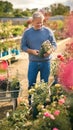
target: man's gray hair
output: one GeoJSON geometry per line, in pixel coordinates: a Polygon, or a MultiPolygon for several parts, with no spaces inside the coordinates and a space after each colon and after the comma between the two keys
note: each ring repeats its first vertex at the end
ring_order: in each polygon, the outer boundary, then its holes
{"type": "Polygon", "coordinates": [[[40,12],[38,11],[34,13],[33,14],[32,19],[39,18],[40,18],[44,19],[44,15],[40,12]]]}

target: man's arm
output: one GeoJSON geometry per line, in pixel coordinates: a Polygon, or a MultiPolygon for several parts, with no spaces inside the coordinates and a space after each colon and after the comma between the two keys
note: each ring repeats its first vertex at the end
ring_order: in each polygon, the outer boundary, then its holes
{"type": "Polygon", "coordinates": [[[30,49],[28,46],[27,42],[27,38],[26,33],[24,33],[21,40],[21,49],[27,53],[29,54],[38,55],[39,54],[39,50],[30,49]]]}

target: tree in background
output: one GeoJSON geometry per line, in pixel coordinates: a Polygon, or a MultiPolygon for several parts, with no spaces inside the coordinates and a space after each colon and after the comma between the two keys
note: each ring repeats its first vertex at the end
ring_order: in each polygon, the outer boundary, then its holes
{"type": "Polygon", "coordinates": [[[68,6],[64,6],[64,5],[60,3],[58,4],[52,4],[50,7],[51,12],[53,16],[56,15],[65,15],[69,14],[70,10],[70,7],[68,6]]]}
{"type": "MultiPolygon", "coordinates": [[[[37,9],[38,11],[38,8],[30,9],[27,8],[26,10],[18,9],[13,9],[13,7],[12,3],[11,3],[7,1],[0,1],[0,17],[22,17],[27,16],[27,17],[32,15],[32,13],[34,13],[37,9]]],[[[53,4],[49,7],[45,7],[44,10],[45,8],[49,10],[48,11],[50,10],[50,14],[51,12],[52,16],[57,15],[68,15],[70,12],[70,6],[66,6],[60,3],[56,4],[53,4]]]]}
{"type": "Polygon", "coordinates": [[[23,9],[14,9],[13,12],[13,16],[18,17],[23,17],[22,10],[23,9]]]}
{"type": "Polygon", "coordinates": [[[13,10],[13,6],[10,2],[6,1],[0,1],[0,17],[4,16],[8,16],[12,14],[13,10]]]}

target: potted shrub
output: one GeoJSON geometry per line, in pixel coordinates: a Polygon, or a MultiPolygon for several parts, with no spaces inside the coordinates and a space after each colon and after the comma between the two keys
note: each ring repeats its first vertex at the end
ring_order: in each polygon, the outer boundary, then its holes
{"type": "Polygon", "coordinates": [[[19,94],[20,87],[20,83],[17,77],[16,77],[12,79],[10,87],[11,93],[11,97],[13,98],[17,98],[19,94]]]}
{"type": "Polygon", "coordinates": [[[40,103],[41,104],[43,105],[41,106],[46,105],[46,100],[49,96],[48,84],[43,81],[42,81],[38,83],[36,83],[29,91],[30,96],[31,94],[31,100],[32,112],[33,118],[36,118],[38,114],[38,110],[37,107],[40,103]]]}
{"type": "Polygon", "coordinates": [[[2,56],[4,56],[8,55],[8,47],[5,43],[3,46],[2,56]]]}
{"type": "Polygon", "coordinates": [[[45,40],[47,41],[44,41],[40,49],[39,55],[40,57],[44,57],[44,54],[49,51],[50,53],[53,52],[53,48],[49,40],[45,40]]]}

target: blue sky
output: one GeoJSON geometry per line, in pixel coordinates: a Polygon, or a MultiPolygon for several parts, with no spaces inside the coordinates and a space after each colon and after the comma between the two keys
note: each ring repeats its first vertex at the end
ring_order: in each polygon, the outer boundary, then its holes
{"type": "MultiPolygon", "coordinates": [[[[31,9],[35,8],[39,8],[40,9],[44,7],[48,7],[51,5],[49,4],[58,3],[64,3],[71,6],[72,8],[73,6],[73,0],[7,0],[9,2],[11,2],[13,4],[13,8],[18,8],[26,10],[24,9],[28,8],[31,9]]],[[[3,0],[3,1],[7,1],[5,0],[3,0]]]]}

